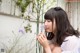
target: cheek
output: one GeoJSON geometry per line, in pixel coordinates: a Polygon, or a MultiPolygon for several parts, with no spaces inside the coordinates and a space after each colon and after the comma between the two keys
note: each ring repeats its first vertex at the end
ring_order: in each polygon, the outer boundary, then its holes
{"type": "Polygon", "coordinates": [[[52,30],[52,22],[49,26],[50,31],[52,32],[53,28],[52,30]]]}

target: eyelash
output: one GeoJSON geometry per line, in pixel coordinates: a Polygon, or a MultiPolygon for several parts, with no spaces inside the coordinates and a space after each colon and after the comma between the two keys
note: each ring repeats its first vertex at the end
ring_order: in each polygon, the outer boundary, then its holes
{"type": "Polygon", "coordinates": [[[48,22],[51,22],[49,19],[48,22]]]}
{"type": "Polygon", "coordinates": [[[43,22],[47,22],[45,21],[50,22],[51,22],[51,20],[46,20],[43,22]]]}

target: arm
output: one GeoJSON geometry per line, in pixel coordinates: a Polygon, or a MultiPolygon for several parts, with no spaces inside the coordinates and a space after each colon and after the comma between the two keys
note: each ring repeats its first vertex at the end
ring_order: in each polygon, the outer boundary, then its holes
{"type": "Polygon", "coordinates": [[[44,48],[45,53],[52,53],[50,47],[46,48],[44,48]]]}
{"type": "Polygon", "coordinates": [[[51,51],[48,41],[46,37],[43,33],[40,33],[37,37],[37,39],[43,48],[45,53],[51,53],[51,51]]]}
{"type": "Polygon", "coordinates": [[[50,47],[48,48],[44,48],[45,53],[61,53],[61,48],[60,47],[56,47],[51,51],[50,47]]]}
{"type": "Polygon", "coordinates": [[[61,53],[62,52],[61,49],[62,51],[61,47],[57,46],[53,49],[52,53],[61,53]]]}
{"type": "Polygon", "coordinates": [[[62,51],[61,52],[61,47],[57,46],[55,46],[52,50],[52,52],[50,48],[51,47],[44,48],[45,53],[61,53],[62,51]]]}
{"type": "Polygon", "coordinates": [[[53,46],[55,47],[51,50],[50,46],[46,37],[44,34],[40,33],[37,38],[37,39],[42,46],[45,52],[46,53],[61,53],[61,48],[58,46],[53,46]]]}

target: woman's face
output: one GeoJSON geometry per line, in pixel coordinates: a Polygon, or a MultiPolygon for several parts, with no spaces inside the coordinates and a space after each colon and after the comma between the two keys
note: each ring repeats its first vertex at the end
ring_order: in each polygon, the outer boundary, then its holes
{"type": "Polygon", "coordinates": [[[48,32],[55,32],[56,28],[56,27],[55,18],[53,24],[51,20],[45,20],[44,27],[45,25],[45,31],[48,32]]]}

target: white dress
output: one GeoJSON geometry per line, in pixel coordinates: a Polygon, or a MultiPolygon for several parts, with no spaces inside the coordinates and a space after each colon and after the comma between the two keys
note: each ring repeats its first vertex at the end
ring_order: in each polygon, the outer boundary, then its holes
{"type": "Polygon", "coordinates": [[[61,47],[62,49],[62,53],[80,53],[80,38],[77,38],[77,37],[73,35],[74,36],[69,36],[64,39],[66,40],[62,43],[61,47]]]}

